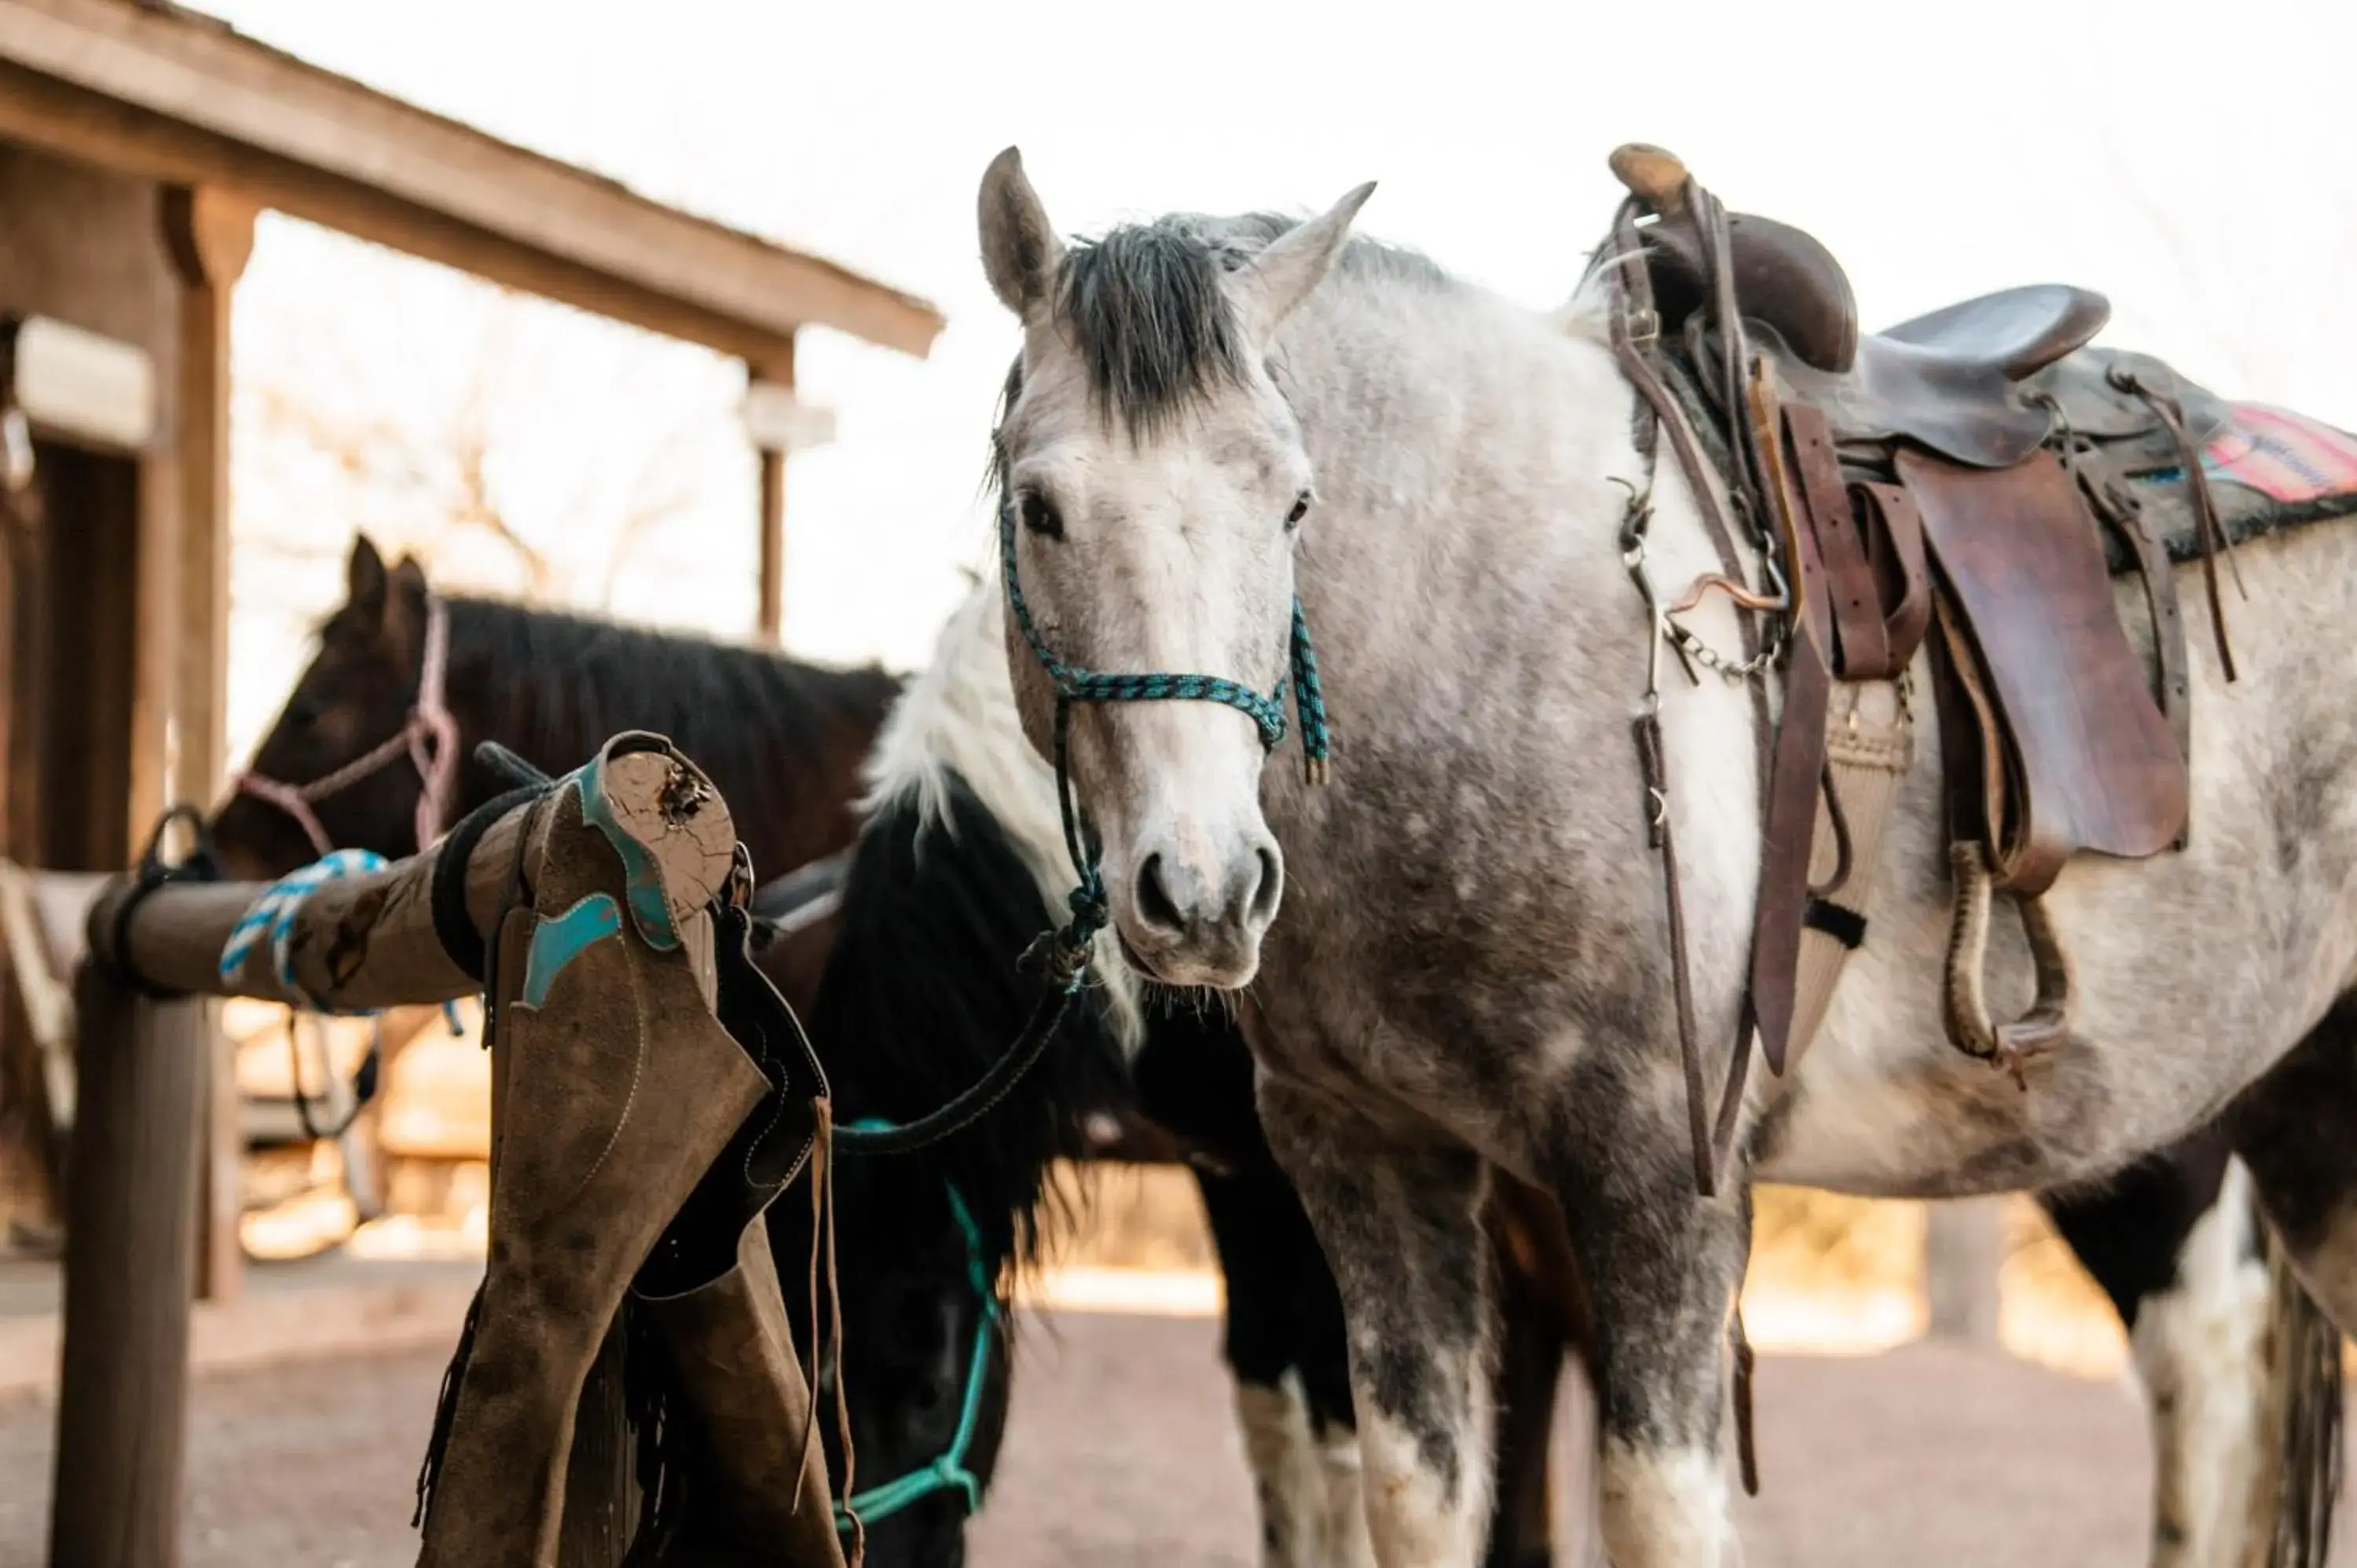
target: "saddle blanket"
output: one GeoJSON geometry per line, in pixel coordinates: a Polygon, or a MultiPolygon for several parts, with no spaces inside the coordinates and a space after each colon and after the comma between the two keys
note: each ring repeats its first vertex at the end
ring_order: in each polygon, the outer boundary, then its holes
{"type": "Polygon", "coordinates": [[[2288,411],[2256,403],[2229,404],[2233,425],[2205,448],[2202,464],[2210,479],[2240,485],[2283,505],[2357,494],[2357,437],[2288,411]]]}
{"type": "MultiPolygon", "coordinates": [[[[2237,543],[2287,528],[2357,514],[2357,436],[2291,411],[2259,403],[2228,403],[2230,425],[2205,446],[2201,464],[2228,538],[2237,543]]],[[[2136,484],[2173,560],[2196,560],[2200,553],[2181,468],[2169,467],[2136,476],[2136,484]]],[[[2106,539],[2115,574],[2134,570],[2132,559],[2116,541],[2106,539]]]]}

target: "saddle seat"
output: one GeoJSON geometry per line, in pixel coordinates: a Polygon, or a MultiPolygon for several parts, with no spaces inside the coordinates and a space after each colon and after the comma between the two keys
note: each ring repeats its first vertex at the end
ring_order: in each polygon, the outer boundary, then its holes
{"type": "Polygon", "coordinates": [[[2021,384],[2086,345],[2109,319],[2109,302],[2100,294],[2065,285],[2036,285],[2008,289],[1953,305],[1861,339],[1853,367],[1842,375],[1814,368],[1766,324],[1757,333],[1777,359],[1791,395],[1824,412],[1835,440],[1846,446],[1911,442],[1970,467],[2008,469],[2028,459],[2053,431],[2053,414],[2026,396],[2021,384]]]}
{"type": "MultiPolygon", "coordinates": [[[[1878,334],[1860,334],[1856,302],[1846,272],[1824,244],[1796,227],[1754,214],[1727,215],[1727,254],[1735,304],[1753,338],[1775,355],[1792,395],[1825,412],[1835,440],[1846,446],[1910,440],[1966,466],[2003,469],[2023,461],[2051,432],[2051,415],[2029,401],[2018,386],[2086,345],[2108,321],[2110,304],[2100,293],[2059,284],[2024,285],[1968,299],[1905,321],[1878,334]]],[[[1663,334],[1697,333],[1715,314],[1702,241],[1691,223],[1660,222],[1642,230],[1652,294],[1663,334]]],[[[1689,350],[1696,359],[1709,352],[1706,343],[1694,342],[1689,350]]]]}
{"type": "Polygon", "coordinates": [[[1918,351],[1912,362],[1944,365],[1960,374],[1981,376],[1992,372],[2009,381],[2022,381],[2089,342],[2108,321],[2110,306],[2104,295],[2070,285],[2050,284],[2018,286],[1964,300],[1905,321],[1877,335],[1884,344],[1898,343],[1918,351]]]}

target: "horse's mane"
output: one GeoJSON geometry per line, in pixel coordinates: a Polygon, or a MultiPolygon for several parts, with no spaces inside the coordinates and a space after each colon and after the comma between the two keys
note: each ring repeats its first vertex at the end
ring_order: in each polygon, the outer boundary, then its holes
{"type": "MultiPolygon", "coordinates": [[[[947,812],[934,816],[909,792],[894,796],[873,818],[857,844],[837,918],[837,935],[813,1011],[812,1034],[826,1047],[838,1118],[846,1123],[872,1116],[905,1122],[935,1109],[973,1082],[1017,1040],[1046,982],[1022,956],[1052,920],[1023,856],[961,779],[945,777],[947,812]]],[[[918,1162],[869,1162],[954,1186],[976,1220],[993,1262],[1038,1260],[1051,1165],[1086,1153],[1088,1120],[1128,1099],[1127,1072],[1105,1012],[1083,995],[1031,1074],[991,1112],[918,1162]]]]}
{"type": "Polygon", "coordinates": [[[796,760],[818,756],[834,724],[871,721],[893,701],[899,682],[877,667],[838,669],[800,662],[773,649],[624,625],[609,619],[480,597],[447,596],[453,676],[470,668],[499,670],[509,711],[498,716],[501,730],[523,737],[525,755],[573,756],[624,727],[664,733],[710,774],[725,797],[750,801],[761,791],[788,787],[808,770],[796,760]]]}
{"type": "MultiPolygon", "coordinates": [[[[1098,406],[1124,422],[1133,437],[1142,438],[1165,425],[1193,401],[1243,378],[1245,344],[1221,275],[1240,270],[1270,242],[1302,220],[1266,212],[1221,218],[1181,213],[1113,230],[1096,240],[1075,242],[1065,251],[1055,292],[1054,313],[1079,349],[1098,406]]],[[[1440,266],[1416,252],[1366,238],[1352,238],[1336,265],[1338,276],[1449,287],[1453,282],[1440,266]]]]}

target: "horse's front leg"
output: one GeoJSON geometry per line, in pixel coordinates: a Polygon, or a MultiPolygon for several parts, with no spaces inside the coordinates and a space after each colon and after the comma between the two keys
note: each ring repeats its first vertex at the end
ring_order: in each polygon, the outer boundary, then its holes
{"type": "Polygon", "coordinates": [[[1698,1197],[1681,1104],[1652,1113],[1601,1091],[1586,1093],[1555,1158],[1557,1192],[1593,1310],[1600,1427],[1600,1531],[1613,1568],[1735,1568],[1742,1557],[1733,1521],[1723,1418],[1730,1318],[1749,1258],[1749,1196],[1740,1171],[1728,1175],[1717,1199],[1698,1197]]]}
{"type": "Polygon", "coordinates": [[[1485,1166],[1469,1149],[1441,1141],[1406,1144],[1333,1103],[1280,1083],[1265,1082],[1260,1094],[1267,1138],[1303,1201],[1340,1288],[1347,1325],[1368,1524],[1380,1568],[1475,1568],[1483,1549],[1489,1517],[1491,1421],[1487,1361],[1489,1259],[1480,1213],[1485,1166]]]}

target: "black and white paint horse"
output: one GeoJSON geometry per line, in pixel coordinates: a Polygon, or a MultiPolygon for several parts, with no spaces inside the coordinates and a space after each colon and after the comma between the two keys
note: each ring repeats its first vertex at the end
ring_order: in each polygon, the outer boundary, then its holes
{"type": "MultiPolygon", "coordinates": [[[[2309,1285],[2344,1329],[2357,1322],[2357,725],[2345,697],[2357,660],[2357,528],[2280,532],[2240,552],[2250,596],[2237,685],[2192,647],[2191,843],[2150,862],[2074,862],[2045,902],[2078,967],[2075,1033],[2021,1088],[1947,1044],[1940,993],[1951,915],[1936,737],[1922,736],[1889,825],[1874,928],[1792,1082],[1754,1081],[1736,1124],[1738,1170],[1714,1197],[1695,1193],[1663,905],[1629,727],[1659,630],[1630,585],[1620,533],[1631,495],[1651,489],[1650,572],[1682,584],[1720,570],[1695,497],[1673,463],[1652,478],[1635,445],[1637,399],[1608,345],[1606,273],[1552,317],[1514,306],[1405,252],[1348,238],[1367,187],[1313,220],[1174,218],[1067,247],[1009,149],[983,180],[980,243],[990,283],[1024,329],[1018,376],[997,432],[1006,542],[1038,639],[1006,639],[1026,731],[1042,756],[1065,752],[1049,657],[1092,671],[1214,676],[1249,693],[1280,691],[1298,606],[1314,627],[1338,749],[1329,788],[1265,764],[1268,730],[1211,701],[1085,703],[1070,713],[1069,758],[1125,958],[1162,983],[1241,991],[1264,1130],[1315,1224],[1344,1298],[1373,1556],[1383,1568],[1469,1568],[1482,1554],[1489,1498],[1488,1272],[1478,1213],[1493,1166],[1555,1195],[1595,1308],[1602,1538],[1618,1568],[1720,1568],[1738,1560],[1724,1423],[1730,1316],[1748,1258],[1751,1178],[1919,1197],[2097,1183],[2220,1118],[2309,1285]]],[[[1740,687],[1707,682],[1663,699],[1699,1037],[1737,1040],[1761,844],[1754,706],[1740,687]]],[[[1714,599],[1690,624],[1717,648],[1739,647],[1736,610],[1714,599]]],[[[1992,955],[2007,993],[2031,990],[2019,945],[1992,955]]],[[[2220,1255],[2244,1256],[2240,1204],[2221,1212],[2220,1255]]]]}
{"type": "MultiPolygon", "coordinates": [[[[1370,1561],[1340,1295],[1303,1210],[1262,1138],[1243,1041],[1224,1004],[1144,995],[1119,953],[1100,951],[1101,985],[1039,1069],[988,1123],[944,1146],[941,1158],[842,1162],[847,1380],[862,1487],[920,1472],[953,1446],[968,1389],[983,1379],[974,1454],[996,1456],[1006,1391],[1003,1341],[987,1340],[964,1232],[946,1194],[953,1183],[979,1224],[985,1273],[996,1288],[1029,1253],[1050,1162],[1085,1153],[1092,1113],[1139,1109],[1189,1145],[1228,1289],[1224,1348],[1260,1504],[1265,1568],[1342,1568],[1370,1561]]],[[[881,731],[869,768],[868,818],[842,891],[838,940],[822,983],[812,1033],[832,1066],[843,1117],[913,1118],[971,1081],[1019,1030],[1039,983],[1017,959],[1060,914],[1071,881],[1049,770],[1022,736],[1006,672],[998,588],[986,584],[961,608],[881,731]]],[[[2273,1306],[2246,1176],[2212,1130],[2083,1192],[2043,1197],[2046,1210],[2122,1315],[2150,1409],[2158,1472],[2151,1562],[2168,1568],[2239,1568],[2266,1457],[2266,1324],[2273,1306]]],[[[1535,1278],[1564,1249],[1525,1213],[1502,1243],[1498,1486],[1485,1561],[1495,1568],[1535,1568],[1551,1556],[1546,1438],[1564,1342],[1583,1359],[1576,1280],[1535,1278]]],[[[871,1539],[892,1563],[952,1563],[971,1495],[945,1484],[876,1524],[871,1539]]]]}

